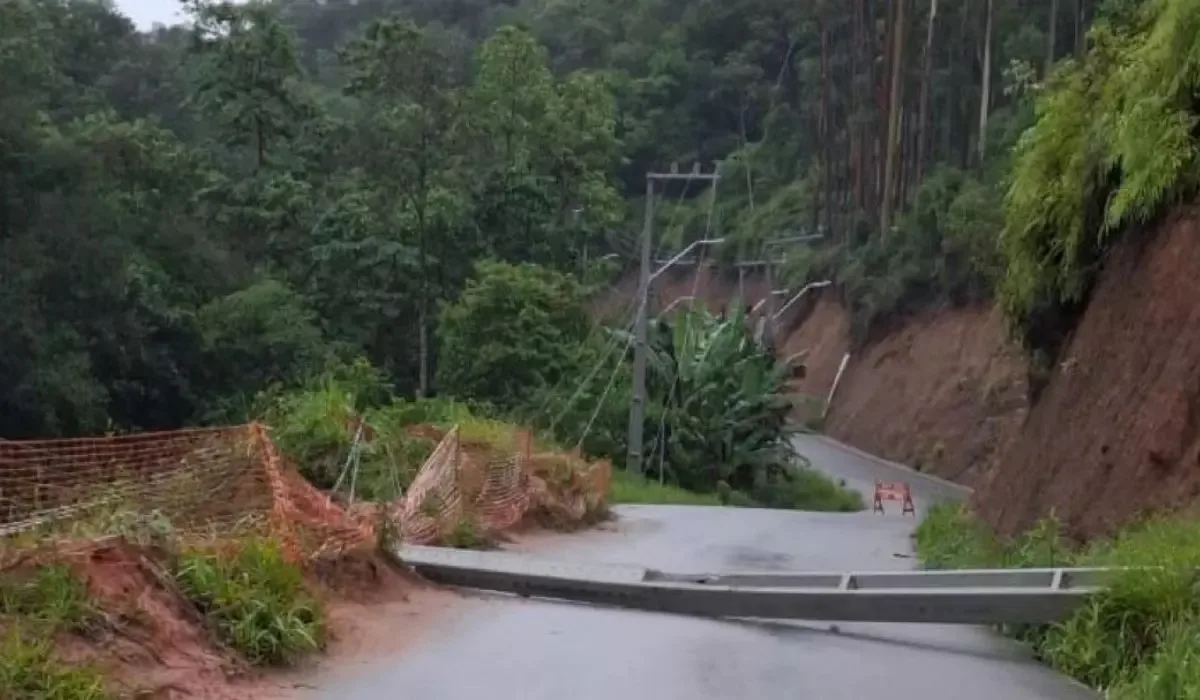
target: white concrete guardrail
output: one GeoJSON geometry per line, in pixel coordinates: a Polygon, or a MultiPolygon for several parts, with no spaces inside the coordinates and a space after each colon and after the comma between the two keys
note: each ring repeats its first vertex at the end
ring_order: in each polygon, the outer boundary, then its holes
{"type": "Polygon", "coordinates": [[[635,566],[566,563],[518,554],[401,545],[395,553],[403,563],[434,582],[469,588],[643,610],[712,617],[838,621],[957,624],[1038,623],[1062,619],[1102,585],[1105,569],[1052,569],[819,573],[762,573],[694,574],[667,573],[635,566]]]}

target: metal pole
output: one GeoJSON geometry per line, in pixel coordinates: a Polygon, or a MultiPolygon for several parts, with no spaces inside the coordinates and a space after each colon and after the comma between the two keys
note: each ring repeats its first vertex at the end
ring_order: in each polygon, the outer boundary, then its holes
{"type": "Polygon", "coordinates": [[[638,297],[636,314],[633,377],[633,389],[628,430],[628,449],[626,467],[628,471],[640,473],[642,466],[642,451],[646,387],[645,382],[647,355],[647,324],[649,299],[653,212],[653,179],[647,177],[644,222],[641,245],[638,297]]]}

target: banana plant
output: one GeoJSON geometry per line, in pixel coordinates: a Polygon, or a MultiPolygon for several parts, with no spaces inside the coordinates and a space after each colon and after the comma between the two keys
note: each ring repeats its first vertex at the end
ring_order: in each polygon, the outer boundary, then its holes
{"type": "Polygon", "coordinates": [[[686,312],[671,319],[656,321],[651,338],[647,384],[650,401],[660,406],[663,462],[672,480],[691,490],[713,491],[722,480],[736,489],[750,490],[784,471],[790,458],[786,417],[791,406],[786,394],[787,367],[754,342],[740,304],[730,316],[715,316],[703,310],[686,312]]]}

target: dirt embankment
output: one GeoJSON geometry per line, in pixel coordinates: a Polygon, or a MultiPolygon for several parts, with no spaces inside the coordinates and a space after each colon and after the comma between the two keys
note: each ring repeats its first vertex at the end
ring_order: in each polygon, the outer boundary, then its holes
{"type": "MultiPolygon", "coordinates": [[[[705,265],[698,270],[691,268],[671,268],[655,280],[652,291],[651,315],[678,302],[675,308],[682,306],[690,297],[694,297],[696,303],[703,303],[710,311],[718,312],[737,297],[743,296],[748,304],[755,305],[765,297],[767,287],[761,275],[747,274],[740,280],[736,274],[723,272],[713,266],[705,265]]],[[[590,312],[593,317],[609,321],[632,318],[637,288],[637,273],[623,275],[612,287],[590,300],[590,312]]]]}
{"type": "MultiPolygon", "coordinates": [[[[424,621],[452,603],[453,596],[397,569],[370,551],[354,551],[310,565],[305,572],[309,590],[323,601],[330,645],[328,656],[311,658],[298,667],[280,672],[254,671],[232,651],[220,644],[200,610],[184,596],[167,570],[167,553],[157,547],[136,545],[115,536],[98,541],[52,544],[11,557],[4,574],[12,580],[23,580],[48,564],[65,564],[86,588],[89,604],[95,611],[87,623],[76,630],[61,630],[53,638],[54,656],[67,664],[86,664],[98,670],[115,696],[165,700],[200,698],[207,700],[289,700],[304,679],[333,662],[360,663],[408,644],[424,621]]],[[[0,620],[0,633],[5,631],[4,620],[0,620]]]]}
{"type": "Polygon", "coordinates": [[[1012,533],[1054,509],[1076,537],[1101,535],[1145,511],[1187,508],[1200,496],[1200,303],[1200,208],[1192,207],[1166,220],[1157,232],[1135,233],[1113,250],[1085,312],[1036,405],[1032,409],[1021,435],[977,494],[976,503],[983,516],[1003,531],[1012,533]]]}
{"type": "Polygon", "coordinates": [[[945,309],[918,315],[885,337],[855,352],[839,387],[825,425],[829,435],[876,454],[972,487],[992,468],[1017,435],[1026,411],[1026,369],[1020,349],[1009,343],[1003,319],[998,312],[986,308],[945,309]]]}

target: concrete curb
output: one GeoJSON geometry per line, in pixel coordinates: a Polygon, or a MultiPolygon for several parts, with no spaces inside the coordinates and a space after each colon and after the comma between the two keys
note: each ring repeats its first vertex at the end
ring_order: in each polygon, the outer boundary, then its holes
{"type": "Polygon", "coordinates": [[[881,458],[863,450],[846,444],[822,434],[813,433],[809,435],[828,446],[856,456],[869,461],[897,470],[908,476],[926,480],[926,481],[959,491],[966,495],[972,494],[974,490],[969,487],[934,476],[920,472],[906,465],[881,458]]]}

